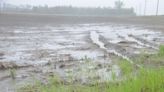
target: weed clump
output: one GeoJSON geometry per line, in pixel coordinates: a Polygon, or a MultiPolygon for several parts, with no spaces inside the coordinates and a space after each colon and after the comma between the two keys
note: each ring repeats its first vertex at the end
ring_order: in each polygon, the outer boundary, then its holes
{"type": "Polygon", "coordinates": [[[11,78],[14,80],[16,77],[16,70],[14,69],[9,69],[9,73],[11,78]]]}
{"type": "Polygon", "coordinates": [[[164,45],[161,45],[159,49],[159,54],[160,56],[164,56],[164,45]]]}
{"type": "Polygon", "coordinates": [[[121,69],[123,75],[130,75],[128,74],[132,73],[133,69],[133,66],[129,61],[125,60],[121,60],[119,63],[119,65],[121,69]]]}

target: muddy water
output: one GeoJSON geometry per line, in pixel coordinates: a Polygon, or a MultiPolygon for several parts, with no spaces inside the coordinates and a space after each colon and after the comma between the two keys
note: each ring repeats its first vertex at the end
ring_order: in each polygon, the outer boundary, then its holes
{"type": "Polygon", "coordinates": [[[134,58],[132,57],[144,51],[148,53],[156,53],[159,45],[164,43],[164,33],[157,31],[145,29],[141,27],[137,27],[130,25],[125,25],[103,24],[79,24],[77,25],[44,26],[42,27],[0,27],[0,62],[12,62],[20,66],[24,66],[16,71],[16,82],[12,83],[12,80],[9,75],[10,75],[8,70],[1,70],[0,76],[0,89],[4,88],[4,92],[8,92],[5,90],[13,90],[12,88],[16,85],[21,85],[26,82],[30,81],[35,77],[36,79],[45,80],[42,82],[46,83],[46,77],[51,75],[54,73],[59,75],[63,80],[67,81],[71,81],[85,83],[91,82],[96,80],[101,81],[106,81],[111,80],[113,72],[118,79],[121,75],[121,71],[118,65],[114,63],[109,54],[114,54],[115,57],[121,57],[130,61],[134,58]],[[29,67],[23,67],[27,65],[29,67]],[[2,86],[1,84],[6,84],[2,86]]]}

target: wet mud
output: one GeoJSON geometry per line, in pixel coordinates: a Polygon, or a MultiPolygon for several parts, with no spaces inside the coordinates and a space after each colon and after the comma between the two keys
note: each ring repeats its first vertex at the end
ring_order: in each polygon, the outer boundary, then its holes
{"type": "Polygon", "coordinates": [[[113,60],[112,55],[117,58],[117,57],[125,59],[133,63],[133,58],[144,51],[148,53],[157,53],[159,45],[164,43],[164,33],[159,31],[152,30],[132,25],[120,25],[109,23],[93,23],[91,24],[84,24],[64,25],[56,26],[46,25],[41,27],[35,26],[26,26],[22,27],[18,26],[1,26],[0,29],[0,89],[3,89],[3,92],[12,92],[16,86],[22,85],[28,83],[33,83],[33,79],[40,79],[43,83],[47,83],[49,76],[54,76],[54,74],[58,75],[63,81],[68,82],[79,82],[83,84],[92,83],[93,81],[97,81],[101,82],[106,81],[111,81],[113,72],[118,80],[121,76],[121,71],[119,67],[113,60]],[[12,79],[11,70],[14,69],[15,79],[12,79]]]}

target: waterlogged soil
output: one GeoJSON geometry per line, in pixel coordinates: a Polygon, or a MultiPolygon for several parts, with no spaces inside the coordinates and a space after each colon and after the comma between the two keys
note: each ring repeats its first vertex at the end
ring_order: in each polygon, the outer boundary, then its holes
{"type": "Polygon", "coordinates": [[[139,26],[118,24],[104,23],[93,23],[91,24],[65,24],[57,26],[48,25],[42,26],[1,26],[0,29],[0,84],[0,88],[2,92],[14,92],[14,89],[28,83],[34,83],[34,80],[40,80],[45,84],[47,83],[49,76],[54,76],[54,74],[60,77],[65,83],[70,82],[79,82],[83,84],[91,83],[95,81],[103,82],[112,80],[112,76],[114,73],[118,80],[121,76],[121,71],[117,63],[113,61],[113,57],[120,57],[128,60],[132,63],[135,63],[132,58],[141,53],[157,53],[159,45],[164,43],[164,32],[157,30],[159,31],[143,28],[145,27],[139,26]],[[14,78],[11,77],[14,72],[14,78]],[[11,69],[15,67],[15,70],[11,69]]]}

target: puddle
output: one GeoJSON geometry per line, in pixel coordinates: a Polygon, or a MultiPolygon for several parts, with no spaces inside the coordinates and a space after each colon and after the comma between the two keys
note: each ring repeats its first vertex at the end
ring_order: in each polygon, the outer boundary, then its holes
{"type": "Polygon", "coordinates": [[[90,50],[85,51],[75,50],[77,51],[72,50],[74,51],[70,50],[65,50],[58,52],[61,54],[69,54],[73,57],[79,60],[85,57],[93,59],[96,59],[100,56],[104,56],[104,53],[100,51],[95,51],[97,50],[93,51],[92,50],[88,51],[90,50]]]}

